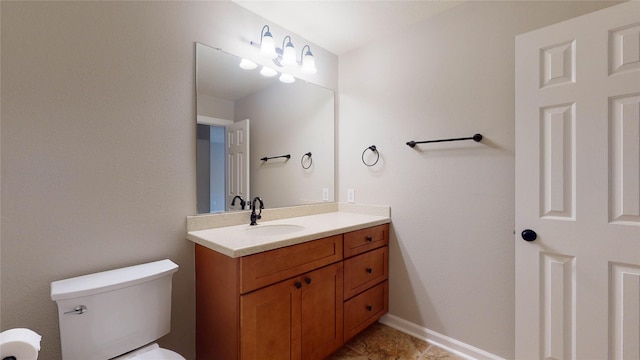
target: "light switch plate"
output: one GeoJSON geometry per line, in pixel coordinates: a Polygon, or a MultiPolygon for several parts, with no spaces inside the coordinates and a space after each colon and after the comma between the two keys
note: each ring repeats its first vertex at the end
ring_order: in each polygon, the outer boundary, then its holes
{"type": "Polygon", "coordinates": [[[322,191],[322,200],[324,201],[328,201],[329,199],[329,189],[327,188],[323,188],[322,191]]]}
{"type": "Polygon", "coordinates": [[[356,202],[355,201],[355,194],[354,189],[347,189],[347,202],[352,203],[356,202]]]}

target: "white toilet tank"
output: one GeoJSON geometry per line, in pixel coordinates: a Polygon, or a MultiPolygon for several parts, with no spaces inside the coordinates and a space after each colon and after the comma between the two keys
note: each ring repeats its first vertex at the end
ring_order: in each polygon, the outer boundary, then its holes
{"type": "Polygon", "coordinates": [[[57,281],[51,283],[51,299],[57,302],[63,360],[106,360],[136,349],[169,333],[170,328],[172,279],[179,266],[168,259],[154,262],[57,281]]]}

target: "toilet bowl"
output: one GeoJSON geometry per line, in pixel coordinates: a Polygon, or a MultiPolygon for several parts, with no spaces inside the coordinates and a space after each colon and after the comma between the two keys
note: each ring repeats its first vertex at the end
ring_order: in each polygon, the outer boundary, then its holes
{"type": "Polygon", "coordinates": [[[160,348],[154,341],[170,332],[172,276],[178,269],[178,265],[169,259],[107,271],[51,282],[51,299],[57,302],[58,310],[61,344],[63,360],[103,360],[107,359],[130,360],[186,360],[182,356],[170,350],[160,348]]]}

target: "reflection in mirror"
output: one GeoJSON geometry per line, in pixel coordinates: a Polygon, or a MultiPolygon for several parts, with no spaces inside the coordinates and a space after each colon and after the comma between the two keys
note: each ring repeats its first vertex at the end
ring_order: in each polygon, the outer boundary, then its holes
{"type": "Polygon", "coordinates": [[[284,83],[278,80],[278,76],[266,77],[260,75],[260,68],[245,70],[239,66],[241,59],[224,51],[201,44],[196,44],[197,146],[197,199],[198,213],[242,210],[241,201],[232,202],[237,195],[248,202],[252,197],[261,196],[267,208],[300,205],[334,200],[334,93],[326,88],[297,79],[292,83],[284,83]],[[287,155],[291,158],[282,157],[264,161],[260,158],[287,155]],[[311,162],[304,154],[312,153],[311,162]]]}

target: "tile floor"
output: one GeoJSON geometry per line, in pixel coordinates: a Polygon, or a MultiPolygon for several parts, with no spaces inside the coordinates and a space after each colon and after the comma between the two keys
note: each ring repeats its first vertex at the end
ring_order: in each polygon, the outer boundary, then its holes
{"type": "Polygon", "coordinates": [[[331,356],[326,360],[436,360],[462,360],[463,358],[453,355],[438,347],[431,345],[426,342],[379,323],[375,323],[366,329],[331,356]]]}

